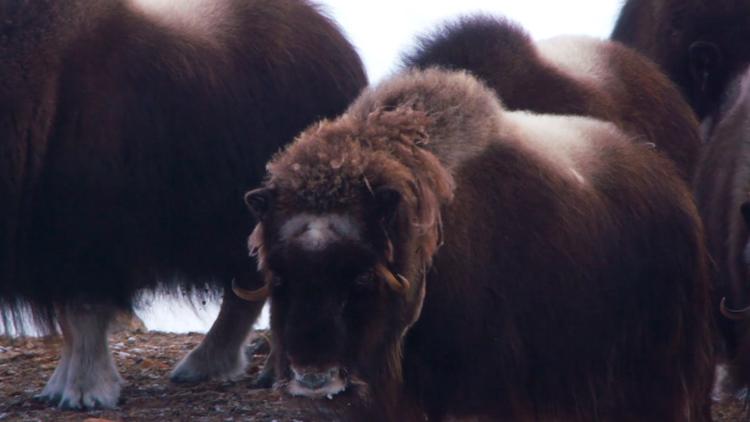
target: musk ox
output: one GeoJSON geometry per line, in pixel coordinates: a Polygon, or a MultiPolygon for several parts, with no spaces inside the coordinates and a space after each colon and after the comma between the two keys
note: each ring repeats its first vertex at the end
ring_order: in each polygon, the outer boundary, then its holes
{"type": "Polygon", "coordinates": [[[750,2],[743,0],[628,0],[623,7],[612,34],[611,38],[634,48],[654,60],[680,88],[698,115],[702,118],[715,113],[727,84],[743,70],[746,64],[750,63],[750,45],[747,41],[750,37],[750,2]]]}
{"type": "Polygon", "coordinates": [[[716,304],[726,318],[718,318],[719,324],[724,340],[722,358],[728,362],[730,376],[724,387],[733,392],[750,387],[750,325],[747,320],[750,316],[750,235],[748,228],[750,221],[750,103],[750,68],[729,84],[723,100],[715,115],[708,118],[707,137],[695,183],[695,195],[706,229],[708,249],[713,259],[714,280],[716,285],[716,304]]]}
{"type": "Polygon", "coordinates": [[[288,394],[345,403],[350,410],[349,420],[394,421],[443,420],[447,417],[477,416],[502,421],[707,421],[713,366],[706,259],[701,224],[689,190],[672,162],[610,123],[589,117],[540,114],[506,110],[493,91],[466,72],[434,69],[406,71],[363,93],[341,117],[310,127],[269,163],[265,184],[246,195],[246,201],[260,221],[248,240],[267,282],[258,290],[234,288],[238,295],[250,301],[269,297],[278,386],[288,394]]]}
{"type": "MultiPolygon", "coordinates": [[[[245,236],[253,228],[241,196],[260,181],[265,163],[272,153],[313,121],[340,113],[367,83],[360,59],[334,23],[305,0],[196,0],[184,2],[165,0],[4,0],[0,5],[0,292],[6,323],[17,316],[19,308],[30,306],[38,320],[58,320],[64,339],[61,361],[40,397],[66,408],[115,407],[120,391],[120,378],[109,354],[105,332],[116,307],[128,307],[135,291],[160,285],[189,289],[228,286],[232,279],[247,287],[262,285],[254,260],[247,256],[245,236]]],[[[244,303],[228,290],[219,316],[204,342],[179,365],[172,376],[177,382],[230,377],[243,372],[245,362],[242,345],[262,305],[244,303]]]]}
{"type": "Polygon", "coordinates": [[[694,128],[696,124],[688,106],[674,86],[652,62],[633,51],[618,44],[585,38],[561,37],[542,41],[535,44],[524,30],[508,21],[487,16],[472,16],[447,24],[434,33],[421,39],[415,51],[404,58],[405,67],[425,68],[435,66],[457,70],[466,70],[483,80],[496,91],[508,110],[526,110],[542,113],[589,116],[611,122],[631,135],[653,143],[665,154],[676,162],[684,177],[688,179],[693,175],[701,141],[694,128]]]}

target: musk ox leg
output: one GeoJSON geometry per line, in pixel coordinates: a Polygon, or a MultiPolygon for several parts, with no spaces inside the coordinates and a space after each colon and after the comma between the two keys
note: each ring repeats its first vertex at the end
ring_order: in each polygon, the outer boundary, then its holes
{"type": "Polygon", "coordinates": [[[261,372],[257,376],[253,382],[252,386],[255,388],[272,388],[274,383],[276,379],[276,375],[274,367],[275,360],[275,356],[272,349],[268,355],[264,363],[261,372]]]}
{"type": "Polygon", "coordinates": [[[224,293],[221,308],[217,318],[201,344],[189,353],[175,368],[170,377],[173,382],[182,383],[194,383],[209,380],[236,380],[244,375],[248,362],[244,348],[253,325],[262,310],[263,302],[248,302],[238,298],[228,287],[224,293]]]}
{"type": "Polygon", "coordinates": [[[72,332],[62,307],[58,307],[57,314],[59,323],[63,338],[61,354],[60,360],[52,375],[45,386],[41,393],[34,398],[48,402],[55,405],[60,402],[67,378],[68,370],[72,352],[72,332]]]}
{"type": "Polygon", "coordinates": [[[60,321],[64,342],[61,360],[40,397],[58,404],[63,409],[115,408],[117,404],[123,382],[116,369],[108,347],[107,338],[108,326],[115,312],[113,308],[106,306],[69,305],[59,309],[60,321]]]}

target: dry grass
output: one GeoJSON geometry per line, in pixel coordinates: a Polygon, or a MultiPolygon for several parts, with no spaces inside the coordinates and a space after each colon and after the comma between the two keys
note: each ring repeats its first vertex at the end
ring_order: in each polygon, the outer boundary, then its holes
{"type": "MultiPolygon", "coordinates": [[[[54,369],[59,355],[59,339],[25,339],[12,341],[8,338],[0,337],[0,421],[84,421],[89,418],[117,421],[163,421],[180,420],[203,421],[261,421],[296,422],[333,419],[329,417],[310,417],[311,411],[305,410],[307,402],[283,398],[269,390],[256,390],[251,388],[251,381],[264,361],[264,352],[255,355],[247,378],[234,383],[211,383],[188,386],[171,384],[168,380],[168,373],[179,358],[199,343],[202,338],[201,334],[127,333],[112,334],[110,342],[118,367],[128,384],[123,391],[123,401],[118,409],[109,411],[74,412],[57,410],[32,399],[42,388],[54,369]]],[[[740,421],[741,404],[734,402],[715,406],[714,414],[717,422],[740,421]]]]}

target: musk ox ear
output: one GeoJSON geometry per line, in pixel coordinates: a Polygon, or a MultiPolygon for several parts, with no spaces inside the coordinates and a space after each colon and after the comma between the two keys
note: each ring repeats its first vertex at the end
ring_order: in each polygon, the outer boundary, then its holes
{"type": "Polygon", "coordinates": [[[274,197],[273,190],[269,188],[260,188],[249,191],[245,194],[244,199],[247,206],[259,221],[262,221],[270,208],[274,197]]]}
{"type": "Polygon", "coordinates": [[[689,46],[689,65],[692,78],[696,86],[700,92],[705,94],[709,87],[712,78],[716,78],[722,65],[723,57],[719,46],[715,43],[703,41],[696,41],[689,46]]]}
{"type": "Polygon", "coordinates": [[[375,201],[376,211],[377,215],[382,219],[386,225],[390,225],[394,219],[399,205],[401,201],[401,195],[399,191],[390,187],[378,187],[373,193],[375,201]]]}

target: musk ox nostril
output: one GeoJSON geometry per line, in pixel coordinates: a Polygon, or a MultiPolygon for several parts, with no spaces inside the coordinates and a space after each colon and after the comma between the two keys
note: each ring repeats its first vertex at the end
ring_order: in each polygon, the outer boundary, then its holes
{"type": "Polygon", "coordinates": [[[330,382],[332,378],[329,372],[324,373],[307,373],[300,376],[296,375],[296,380],[304,387],[312,390],[316,390],[321,388],[330,382]]]}
{"type": "Polygon", "coordinates": [[[339,372],[338,368],[332,368],[325,371],[301,371],[293,370],[295,381],[302,387],[312,390],[318,390],[333,382],[336,377],[338,376],[339,372]]]}

